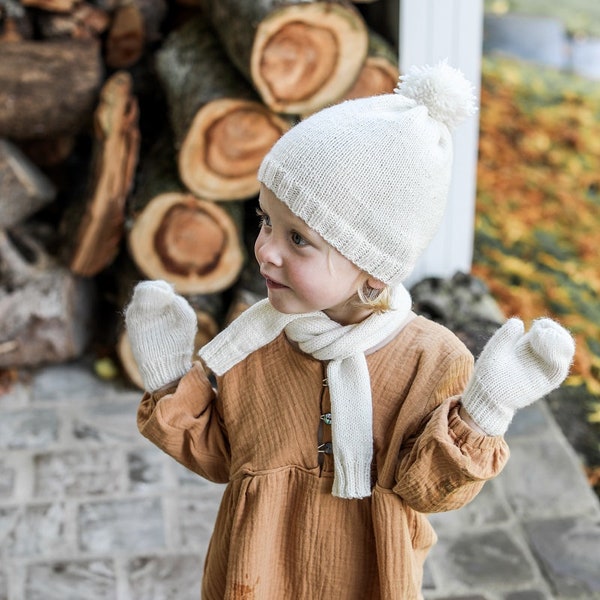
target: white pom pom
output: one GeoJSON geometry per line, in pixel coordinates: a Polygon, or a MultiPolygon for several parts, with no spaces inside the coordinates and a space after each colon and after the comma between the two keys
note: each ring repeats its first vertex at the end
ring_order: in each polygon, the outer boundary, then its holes
{"type": "Polygon", "coordinates": [[[444,123],[447,127],[452,128],[462,121],[476,112],[477,108],[473,85],[464,76],[462,72],[448,65],[445,60],[432,67],[428,65],[420,67],[416,66],[410,67],[406,74],[400,76],[398,87],[393,92],[415,100],[418,104],[425,105],[431,117],[444,123]]]}

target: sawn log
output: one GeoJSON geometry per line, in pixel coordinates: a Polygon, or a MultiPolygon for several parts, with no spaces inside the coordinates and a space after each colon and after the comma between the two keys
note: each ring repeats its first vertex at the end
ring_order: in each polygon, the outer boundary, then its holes
{"type": "Polygon", "coordinates": [[[69,267],[73,273],[83,276],[93,276],[110,264],[117,254],[124,233],[125,205],[126,199],[132,188],[139,150],[138,110],[137,101],[132,92],[131,76],[126,71],[118,71],[103,86],[99,105],[95,113],[95,143],[88,197],[82,203],[81,211],[79,206],[66,213],[62,225],[67,250],[69,267]]]}
{"type": "Polygon", "coordinates": [[[170,34],[157,53],[157,72],[167,97],[170,121],[174,132],[180,178],[191,192],[202,198],[221,201],[247,199],[257,194],[259,187],[256,174],[263,157],[273,144],[291,125],[291,121],[273,113],[259,99],[250,86],[236,70],[225,54],[218,40],[202,16],[191,20],[170,34]]]}
{"type": "Polygon", "coordinates": [[[171,282],[179,293],[187,295],[216,293],[227,289],[237,278],[244,262],[245,255],[241,239],[242,229],[243,202],[218,203],[199,198],[188,191],[179,180],[173,154],[171,140],[165,134],[142,161],[136,190],[129,204],[128,237],[129,254],[142,273],[150,279],[163,279],[171,282]]]}
{"type": "Polygon", "coordinates": [[[78,133],[89,120],[95,107],[103,76],[103,69],[98,42],[88,40],[57,40],[40,42],[23,40],[2,43],[0,66],[0,137],[7,137],[16,140],[38,139],[78,133]]]}
{"type": "Polygon", "coordinates": [[[230,59],[253,85],[267,106],[273,111],[288,114],[307,114],[340,100],[354,83],[367,55],[368,41],[367,27],[360,13],[353,4],[344,0],[311,1],[296,0],[206,0],[206,6],[212,23],[230,59]]]}

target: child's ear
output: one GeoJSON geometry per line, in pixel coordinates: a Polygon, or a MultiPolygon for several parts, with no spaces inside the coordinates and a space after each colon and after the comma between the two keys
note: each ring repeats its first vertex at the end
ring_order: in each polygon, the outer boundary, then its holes
{"type": "Polygon", "coordinates": [[[380,290],[384,289],[386,286],[386,284],[372,276],[369,276],[369,277],[366,282],[369,287],[373,289],[380,290]]]}

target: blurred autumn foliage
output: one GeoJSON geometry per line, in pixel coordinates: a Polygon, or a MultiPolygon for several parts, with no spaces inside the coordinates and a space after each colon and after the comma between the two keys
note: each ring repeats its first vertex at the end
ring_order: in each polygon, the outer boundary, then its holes
{"type": "Polygon", "coordinates": [[[572,372],[565,385],[581,387],[586,419],[600,430],[600,83],[552,69],[508,59],[487,57],[483,57],[475,248],[473,272],[486,281],[507,316],[519,315],[527,324],[540,315],[554,317],[571,330],[577,340],[577,350],[572,372]]]}

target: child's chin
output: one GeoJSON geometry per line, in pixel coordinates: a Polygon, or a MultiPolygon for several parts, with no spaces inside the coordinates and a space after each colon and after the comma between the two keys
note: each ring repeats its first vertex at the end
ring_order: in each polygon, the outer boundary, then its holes
{"type": "Polygon", "coordinates": [[[277,294],[273,294],[269,293],[268,295],[271,305],[279,312],[285,314],[300,314],[312,311],[304,307],[299,306],[295,303],[287,302],[278,297],[277,298],[277,294]]]}

